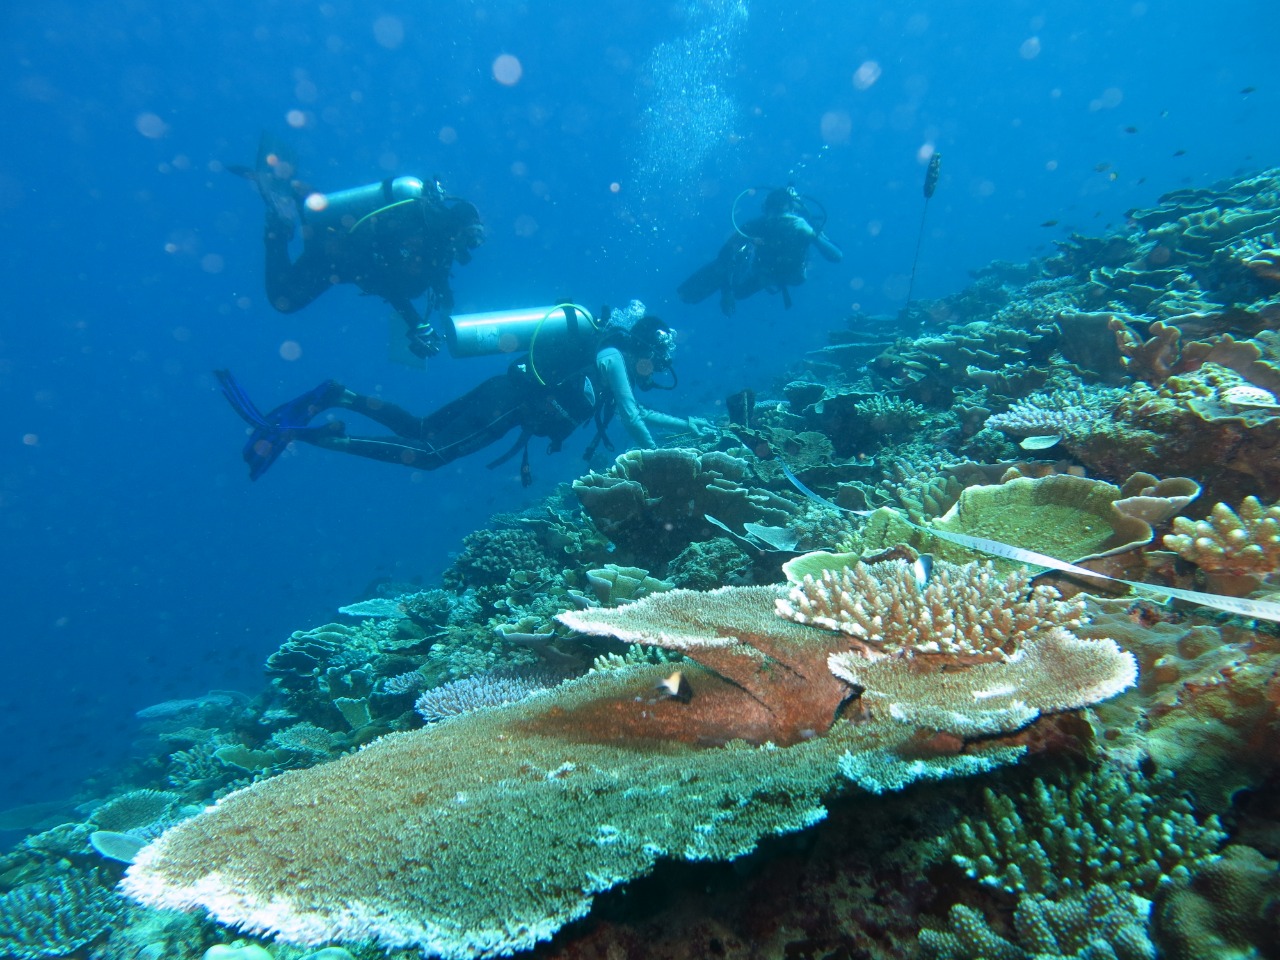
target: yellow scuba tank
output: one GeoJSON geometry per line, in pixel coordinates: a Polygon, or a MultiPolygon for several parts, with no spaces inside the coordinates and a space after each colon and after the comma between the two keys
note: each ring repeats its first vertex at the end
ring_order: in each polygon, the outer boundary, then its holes
{"type": "Polygon", "coordinates": [[[575,304],[557,304],[508,310],[466,314],[445,318],[439,323],[441,333],[445,336],[450,354],[457,358],[529,351],[537,357],[556,354],[561,347],[595,334],[597,327],[596,320],[588,310],[575,304]]]}
{"type": "Polygon", "coordinates": [[[307,196],[302,206],[304,222],[314,228],[352,231],[374,214],[402,203],[431,197],[440,193],[438,184],[428,185],[418,177],[402,176],[366,185],[328,193],[314,192],[307,196]]]}

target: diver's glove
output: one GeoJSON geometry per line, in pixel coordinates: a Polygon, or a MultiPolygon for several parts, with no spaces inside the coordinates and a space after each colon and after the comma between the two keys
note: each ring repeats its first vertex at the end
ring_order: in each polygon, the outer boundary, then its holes
{"type": "Polygon", "coordinates": [[[410,351],[415,355],[424,359],[439,354],[444,344],[444,338],[434,330],[430,324],[424,322],[411,327],[407,332],[410,351]]]}

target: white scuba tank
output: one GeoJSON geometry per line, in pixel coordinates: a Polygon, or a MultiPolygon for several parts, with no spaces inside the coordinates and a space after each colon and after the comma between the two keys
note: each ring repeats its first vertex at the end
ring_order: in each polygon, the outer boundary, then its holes
{"type": "Polygon", "coordinates": [[[466,314],[443,318],[438,323],[447,342],[450,354],[456,358],[528,351],[536,345],[536,351],[554,354],[559,348],[580,338],[594,335],[598,324],[586,308],[571,304],[562,304],[466,314]]]}
{"type": "Polygon", "coordinates": [[[421,179],[411,176],[402,176],[370,184],[329,193],[313,192],[306,197],[302,205],[304,222],[312,227],[350,230],[364,218],[380,210],[404,201],[420,199],[432,191],[421,179]]]}

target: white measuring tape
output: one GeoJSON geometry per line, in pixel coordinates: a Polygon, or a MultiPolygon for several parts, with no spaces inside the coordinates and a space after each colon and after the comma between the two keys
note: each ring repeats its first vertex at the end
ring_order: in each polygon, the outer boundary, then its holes
{"type": "MultiPolygon", "coordinates": [[[[1161,600],[1175,598],[1241,616],[1280,622],[1280,603],[1225,596],[1125,580],[1093,571],[1051,556],[986,538],[948,532],[919,525],[900,513],[893,511],[908,525],[929,535],[992,555],[1019,562],[1086,577],[1123,584],[1138,592],[1161,600]]],[[[869,516],[876,511],[843,508],[817,494],[802,483],[784,462],[779,459],[782,470],[792,484],[807,498],[833,509],[858,516],[869,516]]]]}

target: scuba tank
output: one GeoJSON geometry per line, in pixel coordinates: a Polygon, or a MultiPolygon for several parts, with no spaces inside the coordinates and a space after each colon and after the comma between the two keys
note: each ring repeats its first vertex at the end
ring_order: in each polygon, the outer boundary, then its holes
{"type": "Polygon", "coordinates": [[[451,356],[458,358],[529,351],[535,360],[558,353],[562,347],[595,335],[598,328],[595,318],[586,308],[573,304],[553,305],[458,315],[441,319],[440,328],[446,339],[451,356]]]}
{"type": "Polygon", "coordinates": [[[421,179],[411,176],[402,176],[370,184],[329,193],[315,192],[309,195],[302,205],[304,222],[316,228],[351,231],[372,215],[398,205],[441,193],[438,184],[428,187],[421,179]]]}

